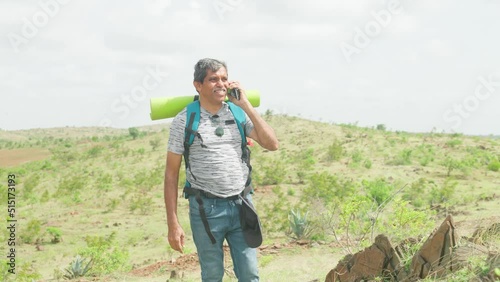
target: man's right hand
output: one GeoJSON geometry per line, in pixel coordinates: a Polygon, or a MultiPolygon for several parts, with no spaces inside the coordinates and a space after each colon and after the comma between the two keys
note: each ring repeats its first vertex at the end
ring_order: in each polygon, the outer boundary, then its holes
{"type": "Polygon", "coordinates": [[[168,240],[171,247],[173,249],[181,253],[183,253],[184,244],[185,234],[181,226],[177,225],[172,228],[169,227],[168,234],[168,240]]]}

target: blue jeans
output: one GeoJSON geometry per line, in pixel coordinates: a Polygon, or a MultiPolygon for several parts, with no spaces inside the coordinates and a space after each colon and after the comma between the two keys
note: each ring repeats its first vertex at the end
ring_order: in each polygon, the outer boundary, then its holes
{"type": "MultiPolygon", "coordinates": [[[[202,281],[207,282],[221,282],[224,274],[224,261],[223,242],[225,238],[228,242],[236,276],[240,282],[250,282],[259,281],[257,255],[256,249],[249,247],[244,239],[240,223],[239,214],[239,208],[241,205],[241,200],[214,199],[208,198],[202,196],[203,204],[211,232],[215,238],[216,243],[212,244],[201,219],[199,211],[199,206],[196,200],[195,196],[189,196],[189,209],[190,221],[194,242],[196,246],[201,268],[202,281]]],[[[246,196],[251,200],[251,195],[246,196]]]]}

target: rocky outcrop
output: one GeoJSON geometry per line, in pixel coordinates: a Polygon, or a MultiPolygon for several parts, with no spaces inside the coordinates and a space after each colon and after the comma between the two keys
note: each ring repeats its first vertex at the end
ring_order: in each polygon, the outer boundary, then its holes
{"type": "Polygon", "coordinates": [[[393,276],[397,277],[398,273],[401,268],[401,261],[391,244],[388,238],[384,235],[378,235],[375,239],[375,243],[364,250],[350,256],[346,256],[337,266],[328,273],[325,282],[332,282],[336,281],[347,282],[351,282],[360,281],[364,279],[370,279],[379,276],[393,276]]]}
{"type": "Polygon", "coordinates": [[[452,256],[454,248],[457,246],[458,235],[451,215],[448,215],[439,228],[432,233],[412,259],[411,270],[410,277],[425,278],[431,273],[437,278],[441,277],[448,271],[454,271],[454,265],[452,262],[452,256]]]}
{"type": "MultiPolygon", "coordinates": [[[[378,235],[373,245],[353,255],[349,255],[339,262],[337,266],[329,272],[326,278],[325,282],[351,282],[362,281],[379,277],[383,277],[387,280],[398,281],[412,281],[432,275],[432,277],[440,277],[460,266],[459,259],[457,255],[456,248],[458,244],[458,235],[451,215],[449,215],[437,229],[429,236],[420,249],[413,257],[410,272],[406,272],[401,264],[401,259],[397,252],[385,235],[378,235]]],[[[395,249],[400,250],[401,246],[395,249]]]]}

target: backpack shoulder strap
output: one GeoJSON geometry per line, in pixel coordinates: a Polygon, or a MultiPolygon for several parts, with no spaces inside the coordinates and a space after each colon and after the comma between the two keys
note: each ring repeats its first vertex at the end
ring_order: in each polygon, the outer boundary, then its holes
{"type": "Polygon", "coordinates": [[[193,142],[198,129],[200,118],[200,105],[199,101],[194,101],[186,106],[186,115],[185,138],[184,145],[186,148],[186,145],[191,145],[193,142]]]}
{"type": "Polygon", "coordinates": [[[247,194],[249,190],[251,191],[253,190],[251,184],[252,182],[251,177],[252,167],[250,163],[250,156],[251,152],[247,145],[245,130],[246,119],[246,115],[243,109],[233,103],[228,101],[228,105],[234,117],[241,136],[242,160],[244,162],[245,162],[249,169],[249,172],[244,193],[247,194]]]}
{"type": "Polygon", "coordinates": [[[241,108],[233,103],[228,101],[227,103],[229,107],[229,108],[233,115],[236,121],[242,140],[242,148],[245,148],[247,145],[245,131],[244,127],[246,123],[246,117],[245,113],[242,108],[241,108]]]}
{"type": "MultiPolygon", "coordinates": [[[[193,144],[195,136],[196,136],[200,139],[202,147],[207,147],[203,143],[201,136],[198,131],[199,124],[200,120],[200,105],[199,101],[194,101],[186,106],[186,122],[184,138],[184,151],[183,155],[185,164],[186,172],[189,170],[196,181],[196,177],[193,174],[191,170],[189,159],[190,146],[193,144]]],[[[186,179],[185,187],[190,187],[191,185],[186,179]]]]}

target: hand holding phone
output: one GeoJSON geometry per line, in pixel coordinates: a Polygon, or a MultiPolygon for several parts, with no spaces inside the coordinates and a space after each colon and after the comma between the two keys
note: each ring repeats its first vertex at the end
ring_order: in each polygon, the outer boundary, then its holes
{"type": "Polygon", "coordinates": [[[228,93],[233,97],[238,100],[240,100],[240,92],[238,88],[232,88],[234,89],[229,89],[228,93]]]}

